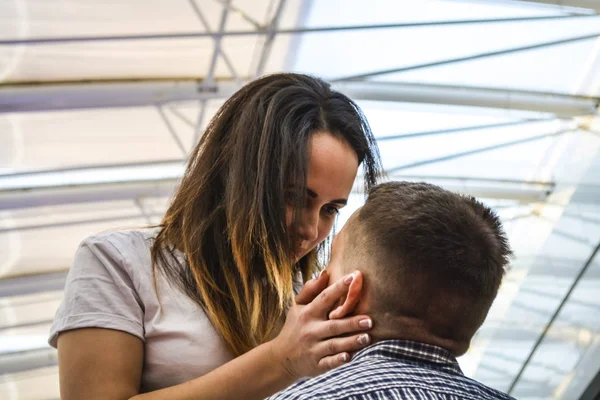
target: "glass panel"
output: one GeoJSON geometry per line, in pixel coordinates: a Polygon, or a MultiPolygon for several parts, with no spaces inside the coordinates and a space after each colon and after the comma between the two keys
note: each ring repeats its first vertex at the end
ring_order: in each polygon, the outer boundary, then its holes
{"type": "MultiPolygon", "coordinates": [[[[369,2],[368,6],[361,0],[330,0],[325,2],[313,2],[307,13],[303,26],[316,27],[385,24],[407,22],[442,21],[453,20],[504,18],[561,15],[571,10],[567,8],[550,7],[539,4],[507,2],[454,1],[439,0],[423,2],[411,2],[409,7],[406,2],[391,0],[374,0],[369,2]],[[335,14],[335,18],[330,17],[335,14]]],[[[303,0],[288,0],[286,4],[294,4],[303,0]]]]}
{"type": "Polygon", "coordinates": [[[149,221],[138,212],[137,217],[129,212],[123,218],[119,218],[119,214],[116,209],[109,220],[98,219],[99,222],[86,221],[80,225],[62,226],[58,223],[54,226],[50,224],[44,229],[7,231],[0,233],[0,278],[5,278],[47,272],[64,271],[68,270],[76,250],[81,241],[91,235],[110,230],[135,228],[147,226],[156,223],[156,219],[149,221]]]}
{"type": "MultiPolygon", "coordinates": [[[[86,110],[0,115],[0,140],[1,146],[0,173],[6,173],[99,164],[111,164],[180,159],[184,156],[155,107],[138,108],[86,110]]],[[[191,145],[193,131],[170,112],[166,112],[180,139],[188,150],[191,145]]]]}
{"type": "MultiPolygon", "coordinates": [[[[342,78],[359,74],[406,67],[487,53],[588,35],[600,34],[598,29],[600,16],[562,20],[442,26],[400,29],[396,28],[305,34],[297,47],[294,70],[313,73],[329,78],[342,78]],[[388,43],[394,43],[394,51],[388,51],[388,43]]],[[[596,41],[592,38],[568,45],[552,46],[534,51],[513,53],[503,56],[459,63],[446,66],[378,76],[373,79],[521,89],[570,93],[579,90],[582,79],[589,74],[596,41]],[[560,62],[565,59],[573,60],[568,63],[560,62]]],[[[440,2],[439,9],[425,3],[409,7],[410,12],[398,2],[395,7],[402,7],[402,13],[377,13],[384,16],[389,15],[419,15],[419,19],[432,19],[431,14],[439,12],[443,19],[450,19],[452,15],[465,19],[477,15],[478,6],[484,8],[491,5],[462,4],[466,7],[474,7],[472,12],[464,10],[461,14],[455,10],[442,14],[445,7],[456,8],[456,2],[440,2]]],[[[336,2],[319,2],[315,9],[311,11],[307,24],[322,25],[330,13],[326,12],[336,2]]],[[[344,13],[353,14],[351,20],[368,20],[369,12],[362,8],[342,7],[344,13]]],[[[513,9],[526,14],[526,8],[513,9]]],[[[479,17],[492,18],[496,15],[488,14],[479,17]]],[[[368,7],[373,12],[381,9],[368,7]]]]}
{"type": "MultiPolygon", "coordinates": [[[[14,331],[14,327],[20,327],[40,325],[46,326],[54,316],[57,309],[63,296],[62,291],[28,295],[0,298],[0,332],[5,332],[14,331]]],[[[1,347],[0,352],[8,352],[25,350],[20,346],[12,346],[8,343],[1,347]]]]}
{"type": "MultiPolygon", "coordinates": [[[[597,202],[585,203],[578,201],[577,192],[588,190],[583,184],[570,195],[571,201],[564,209],[559,205],[538,207],[533,217],[540,229],[532,231],[532,225],[519,227],[517,236],[511,235],[511,242],[518,249],[517,256],[486,322],[474,339],[472,349],[461,361],[467,366],[469,375],[499,389],[507,391],[557,308],[600,241],[600,209],[597,202]],[[538,245],[532,242],[537,239],[538,245]]],[[[599,307],[597,291],[600,267],[597,257],[567,301],[519,379],[512,394],[519,399],[535,399],[550,398],[573,399],[578,397],[600,366],[598,352],[600,321],[593,312],[599,307]]],[[[597,175],[598,156],[589,164],[587,175],[597,175]]]]}
{"type": "Polygon", "coordinates": [[[24,399],[33,400],[55,400],[60,398],[59,384],[58,367],[46,367],[19,373],[0,376],[0,395],[2,399],[9,400],[20,400],[24,399]]]}

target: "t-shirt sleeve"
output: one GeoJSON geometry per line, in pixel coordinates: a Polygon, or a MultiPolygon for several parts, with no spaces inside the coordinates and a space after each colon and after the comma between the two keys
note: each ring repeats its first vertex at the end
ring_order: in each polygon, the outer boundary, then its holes
{"type": "Polygon", "coordinates": [[[49,344],[56,348],[59,333],[69,330],[81,328],[103,328],[119,330],[132,334],[144,340],[143,317],[144,313],[142,303],[136,290],[130,272],[131,266],[114,244],[106,237],[91,237],[82,243],[77,251],[66,281],[63,300],[57,312],[50,331],[49,344]]]}

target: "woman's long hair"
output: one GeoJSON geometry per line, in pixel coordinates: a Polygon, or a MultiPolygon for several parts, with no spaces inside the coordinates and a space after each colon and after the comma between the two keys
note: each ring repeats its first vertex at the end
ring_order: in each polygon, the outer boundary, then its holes
{"type": "Polygon", "coordinates": [[[316,249],[297,263],[294,259],[295,240],[286,226],[286,204],[293,203],[298,216],[305,200],[310,138],[315,131],[326,131],[347,142],[355,151],[364,170],[364,182],[367,189],[376,183],[381,171],[378,149],[365,118],[356,104],[344,95],[330,89],[329,85],[317,78],[298,74],[273,74],[249,83],[228,99],[213,118],[190,157],[186,171],[162,222],[152,248],[153,265],[203,309],[215,328],[237,356],[272,338],[280,328],[287,308],[293,300],[293,279],[298,270],[306,280],[316,271],[316,249]],[[178,262],[176,251],[184,252],[185,262],[178,262]],[[293,195],[288,194],[293,184],[293,195]]]}

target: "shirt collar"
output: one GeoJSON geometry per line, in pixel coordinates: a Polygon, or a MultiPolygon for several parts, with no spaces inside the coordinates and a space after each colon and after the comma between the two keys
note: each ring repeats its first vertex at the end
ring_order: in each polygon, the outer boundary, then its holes
{"type": "Polygon", "coordinates": [[[449,351],[437,346],[406,340],[386,340],[377,342],[354,354],[352,361],[364,361],[375,358],[385,358],[402,359],[423,364],[428,364],[434,368],[440,368],[456,374],[464,375],[455,357],[449,351]]]}

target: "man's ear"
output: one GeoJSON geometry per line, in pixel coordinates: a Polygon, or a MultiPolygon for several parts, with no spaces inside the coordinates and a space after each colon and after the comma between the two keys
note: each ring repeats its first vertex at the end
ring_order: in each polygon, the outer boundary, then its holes
{"type": "Polygon", "coordinates": [[[354,276],[347,293],[346,297],[341,305],[332,311],[331,311],[329,315],[329,319],[337,319],[342,318],[350,314],[354,311],[360,300],[363,283],[363,279],[361,271],[354,271],[354,276]]]}

